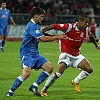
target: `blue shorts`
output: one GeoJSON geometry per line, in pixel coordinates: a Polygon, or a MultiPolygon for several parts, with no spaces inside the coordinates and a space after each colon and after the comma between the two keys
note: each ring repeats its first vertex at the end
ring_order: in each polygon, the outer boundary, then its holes
{"type": "Polygon", "coordinates": [[[1,28],[0,29],[0,34],[3,34],[1,35],[6,36],[8,32],[7,31],[7,26],[5,29],[1,28]]]}
{"type": "Polygon", "coordinates": [[[37,70],[41,69],[41,66],[46,62],[48,62],[48,60],[44,57],[40,55],[37,55],[36,57],[25,55],[24,57],[23,55],[21,59],[22,63],[22,68],[29,67],[29,68],[37,70]]]}

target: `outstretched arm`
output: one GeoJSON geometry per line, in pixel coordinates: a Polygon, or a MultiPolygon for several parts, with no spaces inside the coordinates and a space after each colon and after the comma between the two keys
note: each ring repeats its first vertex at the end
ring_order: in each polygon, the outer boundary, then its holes
{"type": "Polygon", "coordinates": [[[50,34],[43,32],[42,31],[43,35],[48,36],[55,36],[52,34],[50,34]]]}
{"type": "Polygon", "coordinates": [[[50,30],[53,29],[54,29],[54,24],[52,24],[46,27],[47,28],[42,29],[42,32],[45,33],[45,32],[50,30]]]}
{"type": "Polygon", "coordinates": [[[42,30],[43,35],[48,36],[55,36],[53,34],[49,34],[45,32],[48,31],[52,29],[54,29],[54,24],[52,24],[48,26],[43,29],[42,30]]]}
{"type": "Polygon", "coordinates": [[[58,39],[62,39],[66,38],[66,35],[64,34],[57,34],[59,35],[49,36],[43,36],[39,38],[39,41],[45,42],[49,42],[57,39],[60,40],[58,39]]]}
{"type": "Polygon", "coordinates": [[[94,36],[92,35],[93,36],[89,37],[90,39],[94,44],[97,50],[100,50],[100,47],[97,43],[94,36]]]}

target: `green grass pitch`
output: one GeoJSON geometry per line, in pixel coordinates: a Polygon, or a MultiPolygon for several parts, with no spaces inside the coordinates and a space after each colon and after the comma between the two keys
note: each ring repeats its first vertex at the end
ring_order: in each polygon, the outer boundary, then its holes
{"type": "MultiPolygon", "coordinates": [[[[20,75],[21,75],[22,70],[21,69],[21,65],[19,55],[19,50],[21,43],[22,42],[6,42],[5,49],[4,47],[5,51],[4,53],[0,52],[0,100],[100,100],[100,51],[97,51],[92,43],[83,43],[82,47],[81,52],[90,62],[92,65],[94,70],[92,74],[86,79],[81,81],[80,83],[81,91],[82,91],[81,93],[77,93],[75,92],[73,87],[71,84],[71,80],[76,77],[79,73],[79,70],[76,69],[71,67],[67,69],[61,77],[49,88],[47,97],[38,97],[28,91],[29,86],[35,81],[42,70],[37,71],[33,70],[32,71],[31,75],[15,92],[16,96],[14,97],[6,97],[5,94],[9,89],[16,78],[17,77],[20,75]]],[[[53,73],[55,71],[57,67],[57,63],[60,52],[59,49],[59,44],[54,42],[50,42],[42,43],[42,41],[39,45],[39,50],[41,54],[42,55],[46,57],[52,64],[54,66],[54,70],[53,73]]],[[[45,82],[44,82],[39,86],[39,90],[41,90],[45,82]]]]}

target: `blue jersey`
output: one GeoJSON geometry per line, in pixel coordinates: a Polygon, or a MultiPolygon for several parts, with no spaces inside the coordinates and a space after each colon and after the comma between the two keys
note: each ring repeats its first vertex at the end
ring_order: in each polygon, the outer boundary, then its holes
{"type": "Polygon", "coordinates": [[[38,47],[38,42],[39,44],[38,38],[42,36],[44,36],[41,32],[37,24],[31,19],[27,25],[25,30],[24,33],[22,44],[20,48],[20,55],[21,57],[25,55],[37,56],[39,54],[38,47]]]}
{"type": "Polygon", "coordinates": [[[2,10],[4,9],[0,8],[0,28],[4,29],[7,28],[8,22],[11,17],[12,19],[11,13],[10,15],[10,10],[6,9],[2,10]]]}

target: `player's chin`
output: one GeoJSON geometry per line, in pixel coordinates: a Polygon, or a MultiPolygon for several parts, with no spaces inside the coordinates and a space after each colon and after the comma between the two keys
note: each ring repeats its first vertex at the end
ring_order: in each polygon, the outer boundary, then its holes
{"type": "Polygon", "coordinates": [[[39,22],[36,24],[41,24],[41,22],[39,22]]]}

